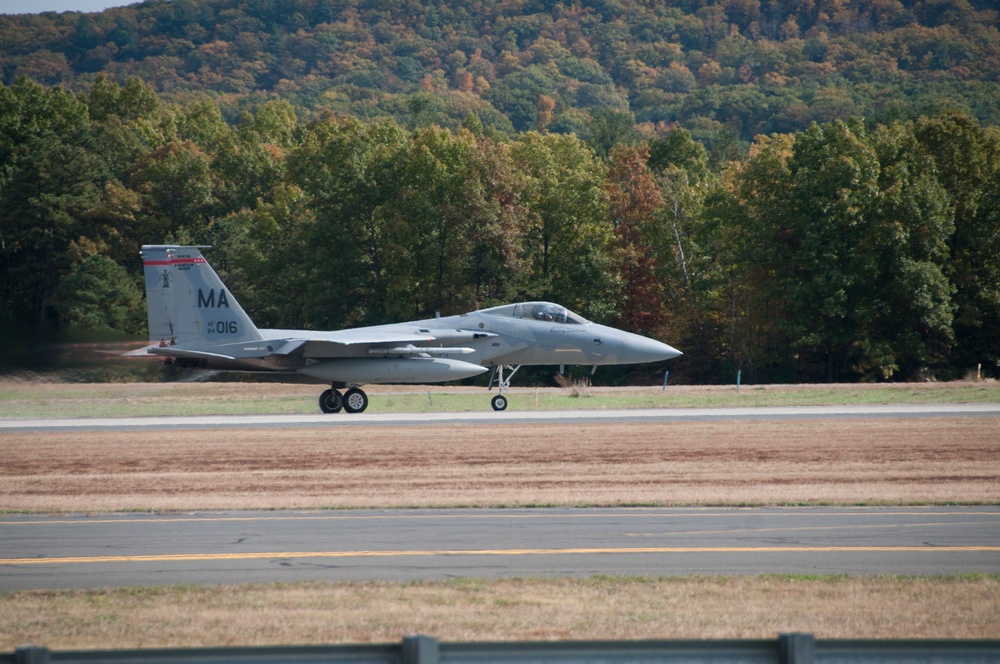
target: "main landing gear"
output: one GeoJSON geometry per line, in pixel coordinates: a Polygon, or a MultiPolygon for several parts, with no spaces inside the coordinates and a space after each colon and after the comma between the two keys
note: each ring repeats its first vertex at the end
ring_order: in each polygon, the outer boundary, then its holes
{"type": "Polygon", "coordinates": [[[343,410],[349,413],[360,413],[365,411],[368,405],[368,398],[365,392],[357,387],[353,387],[349,389],[342,395],[338,389],[333,387],[322,392],[319,398],[319,406],[323,413],[336,413],[343,410]]]}
{"type": "Polygon", "coordinates": [[[510,380],[519,369],[521,365],[514,366],[508,365],[497,365],[493,371],[488,389],[492,389],[494,379],[497,382],[499,394],[490,399],[493,410],[498,411],[506,410],[508,403],[507,397],[503,395],[509,388],[510,380]],[[504,374],[505,370],[509,370],[509,374],[504,374]]]}
{"type": "MultiPolygon", "coordinates": [[[[319,407],[323,413],[337,413],[342,410],[351,413],[361,413],[367,409],[369,401],[365,392],[357,387],[352,387],[342,394],[335,383],[331,388],[323,391],[319,398],[319,407]]],[[[488,390],[492,390],[495,381],[497,385],[499,393],[491,398],[491,405],[494,411],[505,411],[508,405],[508,400],[504,393],[509,389],[511,379],[522,366],[498,365],[493,369],[488,390]]]]}

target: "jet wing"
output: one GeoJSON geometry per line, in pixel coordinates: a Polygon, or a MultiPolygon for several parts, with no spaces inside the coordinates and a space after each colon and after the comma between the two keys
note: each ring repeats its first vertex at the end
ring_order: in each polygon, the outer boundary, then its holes
{"type": "Polygon", "coordinates": [[[473,348],[461,347],[442,348],[440,345],[498,336],[494,333],[467,330],[422,328],[414,333],[373,329],[346,330],[337,332],[326,332],[305,333],[309,336],[275,340],[272,352],[277,355],[290,355],[300,352],[306,357],[317,358],[332,358],[353,355],[360,351],[375,355],[464,354],[475,352],[473,348]]]}
{"type": "Polygon", "coordinates": [[[279,347],[275,348],[275,354],[284,355],[290,355],[299,351],[306,357],[318,358],[337,357],[354,354],[352,350],[362,350],[367,346],[427,344],[433,342],[433,337],[427,335],[383,334],[352,334],[334,333],[321,335],[314,338],[289,339],[279,347]]]}
{"type": "Polygon", "coordinates": [[[303,336],[286,337],[287,331],[272,331],[282,333],[282,337],[265,335],[269,330],[261,330],[266,338],[249,346],[245,343],[225,344],[213,347],[214,352],[169,345],[151,344],[124,354],[131,357],[147,357],[151,356],[213,360],[232,360],[273,355],[286,356],[297,354],[312,358],[333,358],[364,355],[396,356],[445,355],[473,353],[474,349],[453,344],[497,336],[493,333],[466,330],[444,329],[423,329],[413,332],[360,329],[334,332],[295,331],[303,336]]]}

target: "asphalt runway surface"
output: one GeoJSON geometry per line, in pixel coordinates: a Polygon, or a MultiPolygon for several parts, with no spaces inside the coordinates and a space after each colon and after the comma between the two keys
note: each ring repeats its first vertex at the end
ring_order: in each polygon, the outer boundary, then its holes
{"type": "Polygon", "coordinates": [[[685,421],[884,417],[1000,417],[1000,404],[903,405],[803,406],[716,408],[672,408],[536,411],[398,413],[384,414],[373,411],[360,414],[231,415],[106,418],[49,418],[0,420],[0,432],[135,430],[165,429],[250,428],[322,426],[399,426],[465,424],[494,424],[507,425],[553,423],[685,421]]]}
{"type": "Polygon", "coordinates": [[[455,578],[542,577],[614,575],[883,574],[929,574],[1000,573],[1000,507],[889,507],[867,508],[793,507],[781,508],[488,509],[193,513],[189,514],[121,514],[97,516],[0,515],[0,591],[184,584],[369,580],[439,580],[455,578]]]}

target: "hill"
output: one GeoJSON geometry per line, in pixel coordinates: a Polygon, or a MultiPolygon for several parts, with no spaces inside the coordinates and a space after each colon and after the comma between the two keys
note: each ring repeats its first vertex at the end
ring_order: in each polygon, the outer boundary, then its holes
{"type": "Polygon", "coordinates": [[[799,131],[812,123],[859,115],[880,121],[931,114],[945,108],[959,108],[985,124],[1000,125],[1000,19],[990,0],[683,0],[669,3],[634,0],[592,0],[566,3],[541,0],[490,0],[468,3],[428,0],[387,3],[368,0],[152,0],[95,14],[76,13],[0,16],[0,80],[9,85],[22,74],[42,84],[82,89],[102,73],[119,84],[136,75],[173,101],[207,93],[218,99],[231,122],[245,107],[276,96],[290,101],[305,119],[323,109],[364,118],[390,116],[409,126],[435,124],[455,128],[474,112],[487,128],[507,132],[535,129],[589,136],[603,131],[618,112],[640,124],[681,123],[718,154],[737,151],[758,134],[799,131]]]}

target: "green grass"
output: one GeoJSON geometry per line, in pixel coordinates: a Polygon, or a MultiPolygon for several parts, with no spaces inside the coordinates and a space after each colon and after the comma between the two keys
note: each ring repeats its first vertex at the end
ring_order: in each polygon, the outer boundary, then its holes
{"type": "MultiPolygon", "coordinates": [[[[53,384],[26,382],[7,382],[0,390],[0,418],[68,417],[112,417],[277,414],[306,414],[318,412],[317,397],[323,386],[221,383],[109,384],[53,384]]],[[[666,388],[592,388],[581,392],[567,388],[515,388],[508,393],[511,411],[546,410],[785,406],[792,405],[850,405],[960,403],[1000,403],[1000,383],[993,381],[928,384],[859,385],[743,386],[738,392],[734,386],[670,386],[666,388]]],[[[376,386],[369,389],[371,413],[458,412],[487,410],[492,393],[484,389],[406,386],[376,386]]]]}
{"type": "Polygon", "coordinates": [[[311,399],[291,397],[267,399],[256,401],[221,401],[201,400],[170,401],[151,398],[135,401],[112,397],[100,398],[87,397],[83,398],[66,397],[55,399],[48,398],[42,399],[0,401],[0,418],[40,418],[120,417],[169,416],[281,414],[309,413],[318,412],[311,399]]]}

